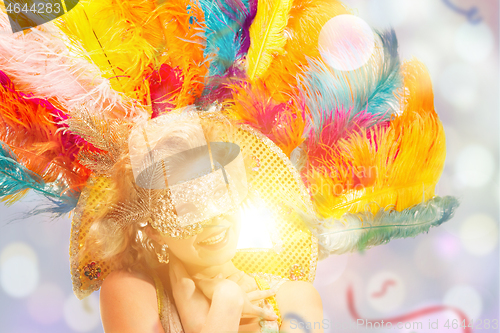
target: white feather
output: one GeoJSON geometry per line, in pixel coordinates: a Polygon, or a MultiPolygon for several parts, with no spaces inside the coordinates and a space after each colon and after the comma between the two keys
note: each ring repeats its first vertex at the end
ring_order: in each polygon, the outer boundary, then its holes
{"type": "MultiPolygon", "coordinates": [[[[83,104],[101,115],[106,114],[110,116],[124,116],[134,121],[148,118],[146,108],[136,101],[131,100],[122,94],[112,89],[108,80],[103,78],[97,66],[70,53],[65,43],[64,36],[56,26],[50,22],[32,29],[27,33],[4,33],[0,35],[0,70],[4,71],[16,85],[16,89],[26,93],[31,93],[37,98],[56,98],[61,105],[70,112],[75,106],[83,104]]],[[[0,13],[0,28],[5,32],[10,30],[9,20],[5,13],[0,13]]]]}

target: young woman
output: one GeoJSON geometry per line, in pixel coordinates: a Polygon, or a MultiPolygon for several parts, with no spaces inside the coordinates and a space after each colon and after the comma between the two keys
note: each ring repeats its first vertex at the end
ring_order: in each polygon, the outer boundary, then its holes
{"type": "MultiPolygon", "coordinates": [[[[412,237],[450,219],[459,203],[454,197],[436,197],[435,188],[444,166],[446,147],[443,127],[434,109],[431,82],[425,67],[416,60],[400,62],[395,31],[375,32],[338,0],[279,1],[249,0],[220,1],[198,0],[146,1],[82,0],[61,17],[25,33],[2,36],[0,156],[0,199],[13,202],[32,188],[57,204],[34,212],[74,213],[70,246],[71,273],[75,295],[81,299],[101,288],[101,310],[105,332],[289,332],[300,324],[321,333],[322,303],[313,286],[317,261],[331,254],[340,254],[383,244],[393,238],[412,237]],[[200,121],[181,121],[175,116],[187,108],[199,110],[200,121]]],[[[10,21],[5,14],[0,24],[6,29],[10,21]]]]}
{"type": "MultiPolygon", "coordinates": [[[[111,185],[106,188],[106,203],[100,217],[93,222],[87,234],[85,244],[79,251],[78,260],[84,260],[89,252],[101,261],[113,262],[115,268],[104,280],[101,287],[101,311],[105,332],[188,332],[192,333],[225,332],[284,332],[289,330],[291,319],[322,323],[322,305],[320,296],[310,282],[296,281],[270,274],[247,274],[236,267],[232,260],[236,255],[244,208],[255,204],[262,195],[254,192],[262,184],[245,166],[249,151],[262,142],[240,149],[243,129],[233,124],[219,113],[200,112],[187,109],[150,120],[144,127],[137,126],[131,131],[128,147],[120,160],[113,168],[111,185]],[[188,234],[181,237],[169,234],[174,227],[188,234]],[[174,203],[166,211],[154,210],[166,203],[174,203]],[[187,229],[196,222],[202,227],[191,232],[187,229]],[[210,159],[204,159],[210,146],[210,159]],[[148,207],[141,207],[140,202],[148,202],[148,207]],[[129,219],[135,213],[138,219],[129,219]],[[219,171],[224,177],[218,179],[219,171]]],[[[268,190],[268,197],[278,197],[279,190],[268,190]]],[[[249,254],[251,260],[259,260],[257,255],[249,254]]],[[[323,332],[317,325],[315,332],[323,332]]],[[[282,167],[281,173],[290,172],[282,167]]]]}

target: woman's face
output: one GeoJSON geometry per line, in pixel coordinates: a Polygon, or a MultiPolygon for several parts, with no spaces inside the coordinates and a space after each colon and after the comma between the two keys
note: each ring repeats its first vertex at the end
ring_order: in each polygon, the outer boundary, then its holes
{"type": "Polygon", "coordinates": [[[202,232],[192,237],[185,239],[176,239],[169,237],[165,237],[164,240],[168,247],[170,252],[182,261],[186,265],[201,267],[205,267],[221,265],[227,262],[233,258],[235,254],[240,230],[240,212],[236,211],[235,213],[227,214],[214,218],[206,224],[202,232]]]}

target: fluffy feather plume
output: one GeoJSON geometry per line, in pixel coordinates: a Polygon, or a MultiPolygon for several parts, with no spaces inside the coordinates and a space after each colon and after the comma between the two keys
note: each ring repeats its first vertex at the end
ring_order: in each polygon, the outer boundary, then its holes
{"type": "Polygon", "coordinates": [[[330,165],[332,147],[335,147],[340,139],[345,139],[354,133],[361,131],[364,128],[368,128],[379,122],[381,117],[371,114],[366,111],[362,111],[351,117],[352,109],[347,110],[338,108],[333,111],[322,111],[319,116],[321,127],[317,128],[315,123],[309,123],[307,135],[308,139],[307,141],[308,163],[309,167],[320,168],[324,165],[330,165]]]}
{"type": "Polygon", "coordinates": [[[243,61],[239,60],[228,69],[225,75],[221,76],[214,76],[209,78],[205,86],[205,90],[203,96],[196,101],[197,105],[204,109],[208,109],[215,103],[225,103],[227,100],[232,98],[233,93],[233,89],[240,87],[240,86],[245,84],[246,74],[245,70],[243,67],[243,61]]]}
{"type": "Polygon", "coordinates": [[[64,182],[59,180],[49,183],[45,182],[42,177],[28,169],[20,163],[15,153],[4,143],[0,141],[0,200],[6,202],[6,204],[11,204],[20,199],[26,194],[28,190],[32,189],[50,198],[57,199],[58,204],[51,208],[46,208],[43,212],[49,212],[58,214],[67,213],[76,206],[78,198],[78,192],[70,190],[66,187],[64,182]]]}
{"type": "Polygon", "coordinates": [[[11,204],[22,198],[31,188],[54,200],[52,205],[43,209],[37,208],[31,214],[46,212],[55,214],[59,216],[72,210],[76,205],[80,190],[88,177],[89,173],[76,159],[76,155],[83,146],[83,141],[75,136],[68,134],[57,133],[57,126],[49,120],[52,116],[48,111],[58,112],[46,101],[35,99],[29,99],[21,93],[16,92],[14,86],[7,76],[0,72],[0,80],[2,84],[0,95],[0,118],[3,124],[0,131],[1,140],[8,142],[11,148],[2,142],[0,157],[0,196],[2,201],[11,204]],[[18,158],[12,149],[16,151],[22,158],[18,158]]]}
{"type": "Polygon", "coordinates": [[[64,133],[63,128],[59,127],[56,123],[62,113],[47,101],[35,98],[17,91],[15,86],[5,73],[0,72],[0,120],[2,124],[0,128],[0,140],[8,144],[26,168],[37,174],[46,182],[52,182],[60,178],[64,179],[70,188],[77,191],[83,185],[91,172],[81,165],[76,158],[81,149],[93,149],[75,135],[68,133],[64,133]]]}
{"type": "Polygon", "coordinates": [[[319,221],[310,216],[303,216],[305,221],[318,239],[320,246],[320,259],[332,254],[341,254],[349,252],[362,251],[369,248],[389,242],[391,239],[413,237],[441,224],[452,218],[459,203],[455,197],[436,197],[401,211],[394,210],[391,206],[387,209],[381,209],[375,214],[369,211],[345,214],[339,219],[332,218],[319,221]]]}
{"type": "MultiPolygon", "coordinates": [[[[387,126],[387,120],[400,108],[397,91],[401,90],[403,80],[400,71],[400,65],[397,52],[397,41],[393,30],[380,35],[383,48],[383,52],[375,53],[367,64],[356,70],[346,72],[332,69],[319,60],[310,59],[310,67],[300,78],[300,89],[306,98],[306,103],[310,112],[310,120],[307,128],[309,165],[318,168],[324,165],[328,168],[331,159],[336,157],[339,153],[332,153],[332,149],[341,138],[346,138],[362,130],[380,123],[382,127],[387,126]]],[[[337,174],[341,170],[336,170],[337,174]]]]}
{"type": "Polygon", "coordinates": [[[297,75],[302,73],[308,65],[308,59],[320,59],[320,54],[318,48],[318,41],[320,32],[324,25],[332,18],[338,15],[345,14],[350,14],[350,10],[339,1],[335,0],[294,0],[285,32],[287,40],[283,53],[275,57],[272,63],[272,71],[267,71],[262,77],[271,93],[274,98],[279,101],[286,101],[292,95],[296,95],[299,93],[297,85],[297,75]]]}
{"type": "Polygon", "coordinates": [[[304,101],[300,97],[292,98],[287,102],[280,103],[275,101],[270,97],[266,88],[261,82],[257,81],[253,85],[248,84],[232,87],[233,96],[227,111],[233,118],[243,123],[247,124],[263,133],[280,147],[287,156],[290,156],[291,152],[302,143],[304,139],[305,117],[305,108],[304,101]]]}
{"type": "Polygon", "coordinates": [[[71,43],[72,51],[77,54],[84,56],[98,67],[102,73],[103,77],[110,80],[112,88],[142,102],[147,100],[147,85],[144,81],[144,76],[150,73],[152,68],[158,68],[164,59],[163,54],[166,48],[167,43],[164,24],[160,17],[165,11],[167,7],[164,2],[137,0],[123,1],[101,0],[80,0],[77,6],[54,22],[64,32],[71,43]]]}
{"type": "MultiPolygon", "coordinates": [[[[352,13],[338,0],[189,0],[167,1],[141,0],[81,0],[70,12],[52,22],[26,32],[0,37],[0,98],[0,201],[14,202],[32,188],[53,200],[57,207],[39,209],[34,212],[67,212],[75,206],[79,191],[91,173],[115,177],[116,164],[126,152],[130,129],[136,123],[194,104],[200,109],[224,107],[224,112],[236,121],[256,129],[275,142],[301,171],[316,207],[316,216],[303,216],[318,238],[324,255],[362,249],[384,243],[393,238],[413,236],[449,219],[458,204],[455,198],[435,198],[434,189],[443,169],[445,154],[444,130],[434,110],[432,90],[427,72],[420,63],[413,61],[400,65],[394,31],[378,34],[376,51],[363,67],[350,71],[340,71],[329,67],[328,55],[321,56],[318,47],[319,34],[328,21],[338,15],[352,13]]],[[[151,194],[144,192],[136,203],[126,201],[115,203],[109,218],[117,223],[147,218],[155,210],[151,194]]],[[[8,30],[9,23],[6,15],[0,15],[0,27],[8,30]]]]}
{"type": "Polygon", "coordinates": [[[400,109],[405,113],[412,110],[419,112],[430,113],[436,116],[437,115],[434,109],[434,97],[432,89],[432,85],[430,77],[424,64],[416,59],[412,59],[404,63],[401,69],[404,80],[404,88],[400,97],[400,109]]]}
{"type": "Polygon", "coordinates": [[[248,14],[243,22],[241,29],[242,29],[241,36],[241,41],[242,43],[240,53],[242,56],[247,54],[251,44],[250,32],[250,28],[257,13],[258,0],[248,0],[248,14]]]}
{"type": "Polygon", "coordinates": [[[354,133],[349,138],[340,140],[336,147],[330,148],[326,159],[330,162],[323,164],[322,169],[311,171],[306,175],[318,212],[325,218],[340,218],[345,213],[354,213],[362,211],[370,211],[375,214],[379,208],[394,205],[395,210],[400,211],[433,198],[435,186],[443,170],[445,155],[445,140],[443,128],[433,109],[428,75],[424,68],[413,62],[405,65],[405,79],[404,112],[392,120],[388,126],[380,125],[354,133]]]}
{"type": "Polygon", "coordinates": [[[203,108],[210,108],[210,105],[218,102],[223,103],[226,99],[231,98],[232,94],[230,86],[242,81],[246,79],[245,58],[250,46],[250,32],[249,30],[257,11],[257,0],[246,0],[214,1],[202,0],[201,5],[205,11],[207,29],[205,34],[207,39],[207,46],[205,50],[205,55],[210,58],[210,70],[202,97],[195,103],[203,108]]]}
{"type": "Polygon", "coordinates": [[[17,157],[7,145],[0,141],[0,198],[8,204],[11,204],[20,199],[26,194],[28,189],[43,189],[44,185],[45,185],[43,179],[37,174],[28,169],[19,163],[17,157]]]}
{"type": "Polygon", "coordinates": [[[155,118],[170,111],[176,107],[176,97],[178,97],[183,84],[182,70],[173,68],[166,64],[163,64],[158,71],[153,72],[149,79],[149,85],[152,107],[152,113],[151,118],[155,118]]]}
{"type": "Polygon", "coordinates": [[[287,24],[292,6],[292,0],[259,0],[256,15],[253,23],[250,28],[250,32],[251,44],[248,52],[247,61],[248,68],[247,73],[250,80],[252,81],[266,73],[271,63],[274,56],[285,53],[284,47],[286,43],[286,39],[284,34],[284,30],[287,24]]]}
{"type": "Polygon", "coordinates": [[[310,59],[309,69],[299,78],[301,91],[307,98],[307,105],[311,113],[314,128],[319,136],[324,126],[325,119],[332,110],[341,109],[349,110],[351,119],[360,112],[371,114],[380,121],[387,120],[395,113],[399,106],[396,91],[402,87],[403,81],[400,72],[400,64],[397,49],[397,41],[394,29],[380,35],[383,47],[383,53],[375,52],[369,61],[363,66],[356,70],[350,71],[342,71],[331,68],[319,60],[310,59]]]}
{"type": "Polygon", "coordinates": [[[130,129],[133,124],[122,121],[105,118],[93,115],[86,107],[82,106],[72,112],[72,116],[65,121],[68,125],[71,132],[79,135],[100,151],[85,150],[80,152],[78,158],[80,162],[95,172],[103,174],[110,172],[112,168],[128,144],[128,137],[130,129]]]}
{"type": "Polygon", "coordinates": [[[459,204],[457,199],[452,197],[435,197],[434,190],[443,168],[445,155],[445,141],[443,128],[434,110],[432,88],[429,76],[423,65],[415,59],[404,64],[402,71],[404,78],[404,88],[400,100],[402,114],[394,117],[389,124],[380,123],[371,128],[355,132],[350,138],[340,140],[335,148],[325,149],[330,153],[324,158],[322,168],[310,169],[307,177],[317,210],[323,218],[304,216],[305,221],[318,239],[320,246],[320,257],[348,252],[359,251],[385,243],[395,238],[413,237],[443,223],[451,218],[459,204]]]}
{"type": "Polygon", "coordinates": [[[210,70],[209,76],[223,76],[232,65],[245,54],[242,49],[243,44],[248,44],[248,36],[244,35],[249,33],[244,30],[244,25],[250,25],[252,13],[249,0],[214,1],[210,0],[200,0],[200,6],[203,10],[205,14],[206,35],[206,43],[205,56],[211,58],[210,70]]]}
{"type": "MultiPolygon", "coordinates": [[[[108,80],[104,79],[96,66],[85,59],[76,57],[69,53],[68,49],[64,42],[64,35],[53,23],[50,22],[32,29],[27,33],[3,34],[0,38],[0,65],[3,72],[7,73],[15,84],[18,91],[30,93],[37,98],[46,99],[63,110],[70,110],[75,104],[86,103],[93,109],[98,110],[100,114],[105,114],[110,117],[121,118],[143,118],[147,113],[139,105],[112,89],[108,80]]],[[[0,13],[0,28],[5,31],[9,30],[9,19],[5,13],[0,13]]]]}
{"type": "MultiPolygon", "coordinates": [[[[175,107],[184,107],[194,103],[195,100],[202,94],[203,88],[204,78],[208,71],[208,62],[204,55],[206,43],[205,33],[206,29],[204,14],[197,1],[189,0],[182,0],[178,1],[165,1],[161,4],[165,8],[159,17],[163,24],[167,38],[164,63],[162,67],[165,71],[165,66],[169,66],[175,73],[175,79],[169,74],[170,79],[167,82],[176,86],[175,80],[182,80],[182,87],[172,98],[168,98],[175,107]]],[[[151,90],[151,94],[156,93],[151,90]]],[[[158,71],[163,70],[159,67],[158,71]]]]}

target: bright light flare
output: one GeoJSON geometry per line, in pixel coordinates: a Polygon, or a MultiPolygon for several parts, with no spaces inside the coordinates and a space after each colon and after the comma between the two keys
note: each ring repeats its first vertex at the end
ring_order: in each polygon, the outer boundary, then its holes
{"type": "Polygon", "coordinates": [[[265,207],[252,205],[244,208],[241,213],[241,226],[240,235],[237,247],[237,249],[258,248],[273,248],[272,236],[275,225],[271,211],[265,207]]]}

